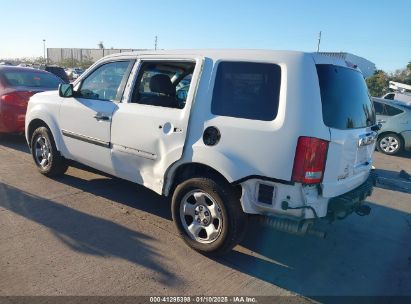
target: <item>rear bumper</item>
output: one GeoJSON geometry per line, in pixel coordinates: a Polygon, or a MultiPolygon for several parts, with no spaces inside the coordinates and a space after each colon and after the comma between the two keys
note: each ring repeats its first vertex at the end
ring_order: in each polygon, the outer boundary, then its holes
{"type": "Polygon", "coordinates": [[[17,133],[24,132],[25,126],[25,110],[18,108],[2,106],[0,113],[0,133],[17,133]]]}
{"type": "Polygon", "coordinates": [[[365,182],[358,187],[344,194],[333,198],[329,200],[327,216],[330,220],[343,219],[353,212],[358,212],[360,209],[363,202],[366,198],[372,194],[373,188],[376,183],[377,177],[374,172],[371,172],[369,176],[365,182]]]}

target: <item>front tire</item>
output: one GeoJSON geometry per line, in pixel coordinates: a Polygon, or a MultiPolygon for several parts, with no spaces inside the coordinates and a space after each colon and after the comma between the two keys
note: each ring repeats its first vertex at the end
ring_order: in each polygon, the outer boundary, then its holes
{"type": "Polygon", "coordinates": [[[31,140],[31,150],[34,161],[40,173],[49,177],[61,175],[65,173],[68,167],[64,159],[60,154],[56,147],[53,136],[48,128],[44,127],[38,127],[33,133],[31,140]]]}
{"type": "Polygon", "coordinates": [[[388,155],[395,155],[399,153],[403,148],[402,140],[399,135],[398,135],[394,133],[387,133],[385,134],[384,134],[378,139],[377,146],[378,151],[388,155]]]}
{"type": "Polygon", "coordinates": [[[234,246],[240,242],[245,232],[247,221],[247,216],[243,211],[239,200],[228,183],[221,182],[217,183],[211,179],[207,178],[193,178],[184,182],[177,187],[172,198],[172,214],[174,222],[179,233],[185,242],[191,247],[202,254],[215,256],[224,254],[231,250],[234,246]]]}

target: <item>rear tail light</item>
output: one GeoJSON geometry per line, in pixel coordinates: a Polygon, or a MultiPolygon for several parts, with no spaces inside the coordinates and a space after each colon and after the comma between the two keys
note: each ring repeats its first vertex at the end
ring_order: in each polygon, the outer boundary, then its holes
{"type": "Polygon", "coordinates": [[[0,103],[16,106],[23,107],[27,106],[27,104],[31,96],[32,96],[37,92],[25,91],[14,91],[16,92],[11,92],[4,95],[0,96],[0,103]]]}
{"type": "Polygon", "coordinates": [[[299,137],[297,146],[295,154],[294,164],[292,176],[292,181],[299,182],[305,184],[312,184],[321,183],[324,173],[328,148],[328,141],[316,138],[308,137],[299,137]]]}

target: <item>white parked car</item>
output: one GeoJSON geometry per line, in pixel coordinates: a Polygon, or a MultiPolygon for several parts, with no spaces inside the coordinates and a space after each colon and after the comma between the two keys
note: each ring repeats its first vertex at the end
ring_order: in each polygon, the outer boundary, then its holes
{"type": "Polygon", "coordinates": [[[52,176],[64,173],[67,168],[67,160],[74,160],[115,176],[146,186],[160,194],[172,197],[172,214],[177,228],[185,242],[196,250],[206,254],[223,254],[239,242],[245,229],[249,214],[258,215],[274,228],[293,233],[321,233],[312,225],[321,218],[341,219],[354,212],[364,216],[371,210],[361,202],[372,192],[373,180],[370,174],[376,137],[375,113],[362,74],[339,59],[308,53],[284,51],[232,50],[190,50],[123,53],[105,57],[91,67],[73,84],[61,84],[59,91],[36,94],[30,100],[26,117],[26,136],[36,165],[42,174],[52,176]],[[176,88],[182,88],[187,91],[180,95],[176,88]]]}
{"type": "Polygon", "coordinates": [[[389,88],[393,90],[393,92],[390,92],[386,94],[382,97],[383,99],[396,100],[406,103],[411,103],[411,85],[409,85],[402,83],[391,81],[389,81],[389,88]]]}
{"type": "Polygon", "coordinates": [[[391,100],[396,100],[408,103],[411,103],[411,95],[409,92],[408,94],[399,92],[391,92],[386,94],[381,98],[391,100]]]}

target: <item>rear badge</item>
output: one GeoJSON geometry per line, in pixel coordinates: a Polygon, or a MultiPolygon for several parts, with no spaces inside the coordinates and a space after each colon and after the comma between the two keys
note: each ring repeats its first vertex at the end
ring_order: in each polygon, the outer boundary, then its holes
{"type": "Polygon", "coordinates": [[[377,137],[377,133],[376,132],[372,132],[367,134],[361,135],[358,141],[358,147],[367,146],[374,143],[376,141],[377,137]]]}

